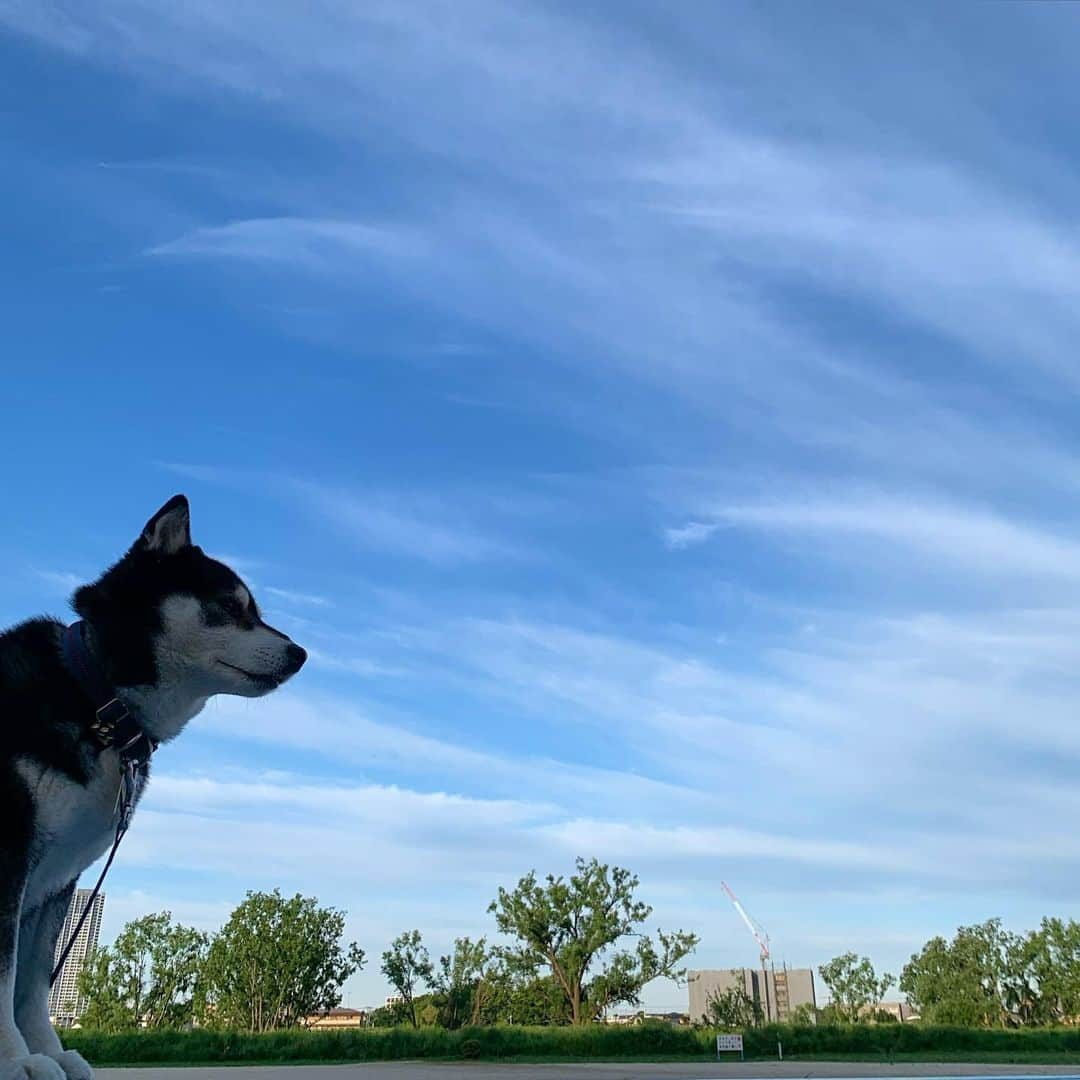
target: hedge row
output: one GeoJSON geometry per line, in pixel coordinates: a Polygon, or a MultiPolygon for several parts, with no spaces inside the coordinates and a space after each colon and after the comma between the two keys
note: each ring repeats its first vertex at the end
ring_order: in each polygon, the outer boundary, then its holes
{"type": "MultiPolygon", "coordinates": [[[[606,1026],[539,1028],[506,1026],[450,1031],[439,1028],[394,1028],[320,1032],[291,1030],[258,1035],[204,1030],[184,1031],[144,1031],[113,1035],[77,1030],[62,1032],[65,1046],[79,1050],[93,1065],[201,1062],[375,1061],[410,1059],[511,1058],[605,1060],[655,1058],[710,1059],[714,1054],[715,1032],[651,1023],[638,1026],[606,1026]]],[[[872,1060],[895,1055],[990,1055],[994,1057],[1080,1054],[1080,1029],[994,1030],[922,1026],[918,1024],[798,1027],[768,1026],[744,1033],[748,1058],[775,1058],[778,1041],[782,1041],[785,1057],[860,1057],[872,1060]]]]}
{"type": "Polygon", "coordinates": [[[708,1058],[716,1044],[710,1033],[658,1024],[623,1027],[595,1025],[580,1028],[503,1026],[450,1031],[435,1027],[415,1029],[405,1027],[315,1032],[291,1030],[258,1035],[204,1030],[136,1032],[112,1035],[75,1030],[61,1032],[65,1047],[77,1049],[94,1065],[185,1062],[383,1061],[409,1059],[460,1059],[470,1057],[497,1059],[521,1057],[579,1059],[641,1058],[650,1056],[708,1058]]]}

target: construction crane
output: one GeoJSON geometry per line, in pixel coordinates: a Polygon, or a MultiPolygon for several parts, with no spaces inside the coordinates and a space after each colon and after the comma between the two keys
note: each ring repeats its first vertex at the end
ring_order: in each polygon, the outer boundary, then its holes
{"type": "Polygon", "coordinates": [[[749,930],[759,947],[762,969],[765,970],[770,960],[769,938],[764,929],[750,917],[734,893],[725,882],[721,882],[722,887],[749,930]]]}

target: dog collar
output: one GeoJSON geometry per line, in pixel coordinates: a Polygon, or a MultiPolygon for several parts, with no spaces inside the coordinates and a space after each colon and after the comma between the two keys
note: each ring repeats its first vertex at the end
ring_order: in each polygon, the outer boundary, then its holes
{"type": "Polygon", "coordinates": [[[62,658],[65,666],[94,706],[95,712],[90,728],[91,736],[101,749],[115,748],[123,760],[141,768],[146,766],[157,745],[144,731],[105,678],[87,646],[84,633],[85,622],[78,621],[65,628],[62,639],[62,658]]]}

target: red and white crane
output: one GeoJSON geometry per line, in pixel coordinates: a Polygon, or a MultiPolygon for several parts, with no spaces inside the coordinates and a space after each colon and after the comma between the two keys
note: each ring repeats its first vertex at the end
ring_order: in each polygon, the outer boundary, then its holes
{"type": "Polygon", "coordinates": [[[725,882],[721,882],[722,887],[754,938],[759,947],[761,963],[763,970],[767,967],[770,957],[769,938],[763,927],[750,917],[734,893],[725,882]]]}

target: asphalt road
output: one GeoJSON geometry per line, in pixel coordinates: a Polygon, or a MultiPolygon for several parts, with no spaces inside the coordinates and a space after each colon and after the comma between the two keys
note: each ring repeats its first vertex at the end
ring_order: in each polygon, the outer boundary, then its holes
{"type": "Polygon", "coordinates": [[[473,1080],[661,1080],[741,1080],[746,1077],[773,1080],[890,1077],[1070,1077],[1080,1080],[1077,1070],[1054,1066],[986,1066],[955,1064],[904,1063],[893,1066],[863,1063],[777,1062],[702,1064],[542,1064],[530,1065],[422,1063],[394,1062],[353,1065],[305,1066],[196,1067],[179,1070],[159,1067],[95,1070],[98,1080],[473,1080]]]}

